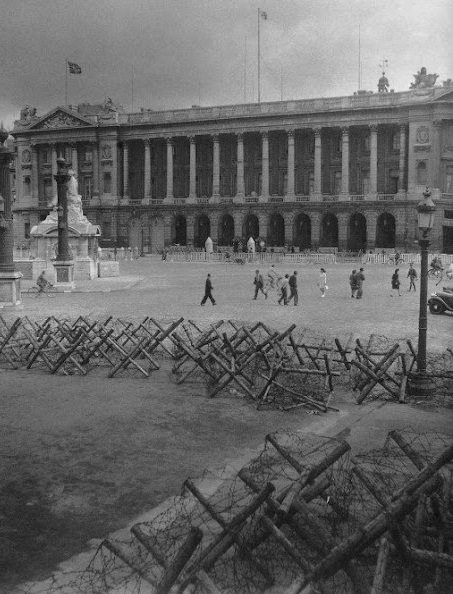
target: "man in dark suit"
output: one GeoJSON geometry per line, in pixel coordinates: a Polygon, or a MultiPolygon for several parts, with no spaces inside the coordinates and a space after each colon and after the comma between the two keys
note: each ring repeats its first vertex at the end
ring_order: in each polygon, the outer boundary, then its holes
{"type": "Polygon", "coordinates": [[[201,306],[204,306],[208,298],[211,300],[212,305],[216,305],[216,303],[212,295],[213,288],[210,274],[208,274],[207,277],[205,284],[205,293],[203,298],[201,302],[201,306]]]}

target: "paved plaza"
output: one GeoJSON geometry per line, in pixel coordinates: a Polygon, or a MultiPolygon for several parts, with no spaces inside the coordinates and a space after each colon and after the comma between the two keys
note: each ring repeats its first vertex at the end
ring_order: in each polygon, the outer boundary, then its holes
{"type": "MultiPolygon", "coordinates": [[[[328,435],[343,434],[358,448],[378,447],[390,429],[410,426],[421,431],[440,431],[453,435],[453,409],[373,402],[357,407],[351,394],[336,392],[331,403],[340,410],[317,416],[307,415],[303,409],[287,412],[272,410],[258,412],[246,399],[229,396],[208,399],[205,384],[195,380],[177,387],[172,381],[169,362],[163,361],[160,369],[147,379],[136,376],[108,379],[105,368],[94,369],[86,376],[54,376],[38,369],[12,371],[0,370],[2,391],[0,465],[2,476],[7,477],[0,493],[0,503],[11,524],[11,532],[0,537],[0,545],[4,563],[0,592],[11,594],[14,585],[27,579],[44,579],[62,562],[81,552],[111,533],[124,527],[178,491],[186,476],[201,476],[205,468],[218,469],[253,455],[271,431],[307,431],[328,435]]],[[[408,293],[407,266],[401,266],[403,295],[390,297],[391,267],[382,265],[365,266],[364,298],[360,301],[351,299],[348,282],[351,264],[327,265],[329,291],[323,300],[317,287],[318,265],[277,266],[281,273],[299,272],[299,306],[278,306],[276,293],[252,301],[255,264],[179,263],[147,257],[130,262],[121,262],[121,278],[79,282],[74,293],[59,294],[53,299],[24,296],[22,310],[2,313],[9,321],[19,315],[41,320],[50,315],[74,318],[81,315],[100,320],[110,316],[139,321],[148,315],[167,320],[182,317],[208,323],[217,319],[260,320],[280,330],[294,323],[316,337],[331,336],[346,337],[351,333],[365,340],[373,333],[394,339],[417,336],[419,294],[408,293]],[[211,273],[217,305],[200,305],[207,273],[211,273]]],[[[453,317],[429,315],[428,348],[440,353],[453,343],[453,317]]],[[[24,280],[24,290],[33,283],[24,280]]],[[[264,273],[269,264],[259,266],[264,273]]],[[[88,550],[83,562],[93,553],[88,550]]]]}

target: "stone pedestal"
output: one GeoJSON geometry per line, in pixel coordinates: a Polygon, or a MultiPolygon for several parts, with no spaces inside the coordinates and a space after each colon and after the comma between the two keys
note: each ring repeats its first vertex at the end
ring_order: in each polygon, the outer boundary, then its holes
{"type": "Polygon", "coordinates": [[[75,286],[74,283],[74,261],[54,261],[53,263],[55,270],[55,287],[60,291],[65,292],[69,292],[73,290],[75,286]]]}
{"type": "Polygon", "coordinates": [[[20,308],[22,303],[20,281],[22,274],[16,270],[12,272],[0,272],[0,309],[5,308],[20,308]]]}

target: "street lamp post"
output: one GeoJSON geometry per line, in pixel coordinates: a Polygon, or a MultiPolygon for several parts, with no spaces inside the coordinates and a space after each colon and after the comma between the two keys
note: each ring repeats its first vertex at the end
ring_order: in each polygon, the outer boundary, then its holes
{"type": "Polygon", "coordinates": [[[428,262],[428,250],[430,243],[428,236],[433,227],[434,219],[434,215],[436,208],[434,203],[431,199],[431,192],[427,186],[423,194],[424,199],[417,205],[418,220],[418,224],[420,235],[419,243],[421,251],[420,294],[418,336],[417,371],[410,375],[408,385],[410,394],[419,397],[428,397],[434,392],[435,386],[432,380],[426,373],[427,317],[428,262]]]}
{"type": "Polygon", "coordinates": [[[57,254],[54,263],[56,274],[56,285],[66,290],[71,290],[73,287],[73,262],[71,250],[69,244],[68,212],[67,195],[67,184],[70,178],[68,172],[69,166],[63,158],[57,158],[57,173],[54,177],[57,184],[58,205],[57,209],[58,217],[58,237],[57,254]]]}

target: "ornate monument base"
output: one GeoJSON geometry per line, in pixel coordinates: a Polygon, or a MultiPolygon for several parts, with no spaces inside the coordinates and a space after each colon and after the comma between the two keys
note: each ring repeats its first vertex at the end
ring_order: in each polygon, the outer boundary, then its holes
{"type": "Polygon", "coordinates": [[[22,275],[18,270],[13,272],[0,272],[0,308],[21,308],[22,304],[20,282],[22,275]]]}
{"type": "Polygon", "coordinates": [[[58,290],[64,292],[69,292],[73,290],[75,286],[74,281],[74,261],[54,261],[53,263],[55,271],[55,285],[58,290]]]}
{"type": "MultiPolygon", "coordinates": [[[[97,277],[97,257],[98,239],[101,233],[99,226],[93,224],[79,211],[69,210],[68,223],[69,245],[73,256],[71,278],[71,282],[79,280],[91,280],[97,277]]],[[[30,234],[32,239],[31,249],[33,257],[39,260],[50,261],[55,264],[58,241],[58,221],[57,212],[54,208],[49,214],[45,220],[33,227],[30,234]]]]}

